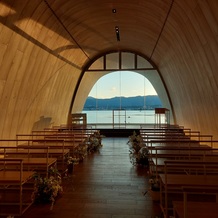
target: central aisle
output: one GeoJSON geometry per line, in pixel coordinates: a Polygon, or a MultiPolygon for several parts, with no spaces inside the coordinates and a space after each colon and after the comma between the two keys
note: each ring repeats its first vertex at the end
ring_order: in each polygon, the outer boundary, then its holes
{"type": "Polygon", "coordinates": [[[144,196],[143,193],[148,187],[148,180],[146,176],[146,168],[138,168],[131,165],[129,158],[129,149],[127,144],[128,138],[109,138],[105,137],[102,142],[103,146],[99,153],[88,155],[84,162],[77,165],[75,167],[73,176],[67,179],[64,179],[64,193],[62,197],[58,199],[52,211],[49,211],[49,206],[36,205],[29,209],[22,217],[35,218],[43,217],[50,218],[75,218],[79,217],[96,218],[147,218],[156,217],[154,211],[158,211],[158,205],[153,204],[148,194],[144,196]]]}

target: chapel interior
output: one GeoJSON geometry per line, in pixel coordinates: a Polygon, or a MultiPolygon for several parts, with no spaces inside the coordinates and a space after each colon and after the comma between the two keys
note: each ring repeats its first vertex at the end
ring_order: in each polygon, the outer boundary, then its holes
{"type": "MultiPolygon", "coordinates": [[[[217,217],[218,171],[218,54],[218,0],[81,0],[77,1],[63,0],[0,0],[0,213],[0,217],[39,217],[54,218],[62,216],[68,217],[131,218],[192,218],[217,217]],[[95,83],[105,75],[118,71],[125,73],[126,69],[140,74],[149,80],[155,89],[162,103],[162,108],[156,109],[155,114],[157,118],[161,115],[167,116],[166,123],[157,123],[148,127],[143,121],[139,128],[127,130],[89,127],[85,116],[82,112],[86,100],[95,83]],[[64,192],[55,202],[50,210],[48,204],[34,204],[32,197],[35,171],[40,171],[46,179],[50,178],[50,167],[56,167],[61,172],[64,192]],[[134,164],[130,163],[128,141],[134,130],[140,138],[140,148],[146,148],[146,157],[149,163],[146,167],[137,166],[137,157],[134,164]],[[88,151],[83,159],[75,152],[81,152],[92,144],[91,139],[102,136],[102,147],[97,153],[88,151]],[[160,185],[159,200],[153,200],[147,190],[151,173],[160,185]],[[79,159],[79,163],[75,164],[72,175],[65,175],[68,166],[65,159],[74,156],[79,159]]],[[[129,84],[130,89],[138,84],[129,84]]]]}

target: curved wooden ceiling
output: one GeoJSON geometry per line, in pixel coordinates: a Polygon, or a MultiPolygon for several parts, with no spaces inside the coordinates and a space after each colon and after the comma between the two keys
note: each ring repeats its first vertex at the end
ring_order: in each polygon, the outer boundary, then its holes
{"type": "Polygon", "coordinates": [[[62,0],[0,0],[0,87],[1,121],[0,135],[9,137],[13,136],[18,132],[27,132],[34,128],[42,128],[49,125],[65,123],[68,115],[72,97],[79,78],[86,64],[95,58],[107,52],[125,50],[140,53],[157,66],[172,101],[175,119],[178,124],[201,130],[216,135],[218,131],[218,119],[216,115],[218,106],[215,100],[218,92],[218,78],[217,74],[218,64],[218,0],[212,0],[107,0],[82,0],[78,1],[62,0]],[[120,41],[117,40],[115,27],[119,28],[120,41]],[[117,13],[112,13],[114,8],[117,13]]]}

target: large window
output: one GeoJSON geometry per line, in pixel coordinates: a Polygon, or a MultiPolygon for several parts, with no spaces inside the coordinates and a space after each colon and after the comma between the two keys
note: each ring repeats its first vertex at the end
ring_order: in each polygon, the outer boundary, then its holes
{"type": "Polygon", "coordinates": [[[119,121],[123,124],[146,123],[155,123],[154,112],[155,107],[161,107],[161,103],[153,86],[146,77],[138,73],[127,71],[116,71],[108,74],[100,78],[93,87],[87,99],[84,107],[83,112],[87,113],[88,123],[111,123],[114,121],[119,121]],[[113,117],[113,110],[125,110],[126,113],[120,112],[120,117],[113,117]]]}

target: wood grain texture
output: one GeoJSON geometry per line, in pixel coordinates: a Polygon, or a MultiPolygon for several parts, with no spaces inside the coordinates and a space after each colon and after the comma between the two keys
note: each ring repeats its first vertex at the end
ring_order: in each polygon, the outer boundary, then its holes
{"type": "MultiPolygon", "coordinates": [[[[193,129],[197,129],[206,134],[212,134],[218,139],[217,97],[218,89],[218,12],[218,0],[207,0],[203,1],[195,0],[149,0],[139,1],[123,0],[118,2],[111,0],[105,1],[95,0],[91,1],[85,0],[78,1],[60,0],[29,1],[25,0],[1,0],[0,5],[0,122],[0,137],[7,138],[13,137],[18,133],[29,133],[36,124],[40,122],[39,129],[50,126],[52,124],[58,125],[66,122],[78,80],[85,66],[98,56],[110,51],[126,50],[143,54],[149,60],[157,66],[164,83],[172,104],[174,119],[177,124],[187,126],[193,129]],[[121,40],[117,41],[115,33],[115,26],[119,26],[121,40]],[[117,9],[117,13],[112,13],[113,8],[117,9]]],[[[87,95],[83,94],[76,108],[80,109],[87,95]]],[[[83,93],[88,93],[92,85],[88,84],[83,93]]],[[[97,78],[95,76],[90,84],[94,84],[97,78]]]]}

